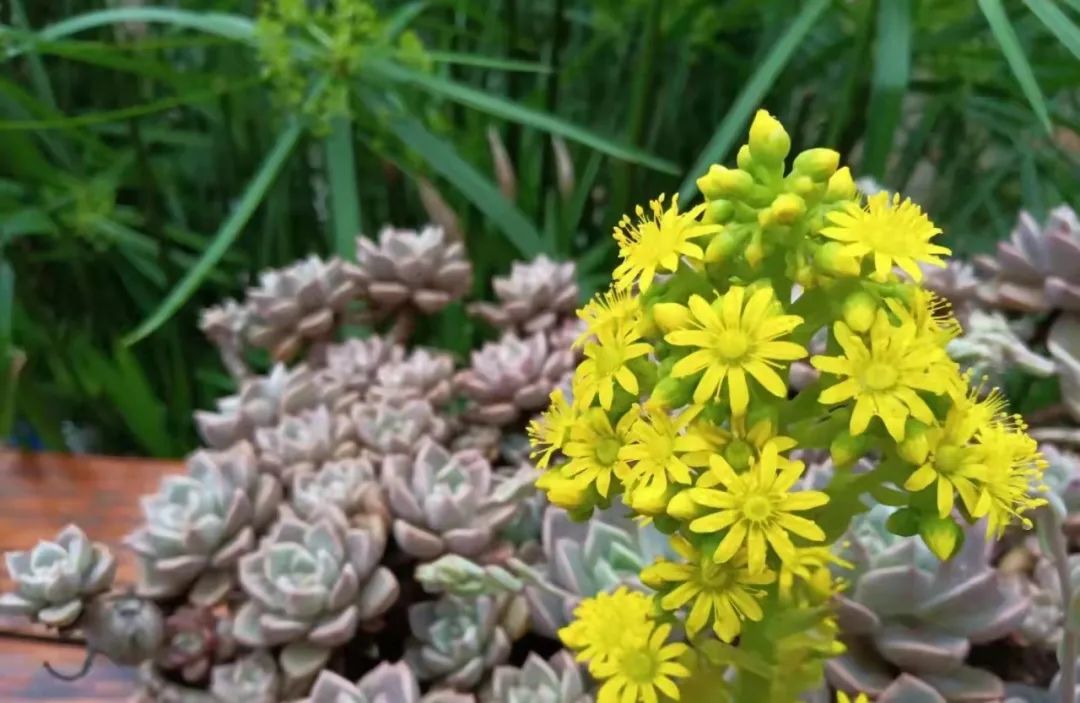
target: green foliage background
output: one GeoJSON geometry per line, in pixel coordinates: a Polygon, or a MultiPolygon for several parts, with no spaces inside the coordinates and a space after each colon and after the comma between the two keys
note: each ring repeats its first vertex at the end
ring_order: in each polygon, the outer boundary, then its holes
{"type": "MultiPolygon", "coordinates": [[[[488,277],[539,251],[577,260],[586,292],[603,285],[615,253],[609,229],[625,210],[662,192],[695,196],[693,181],[710,163],[729,159],[755,108],[765,106],[790,127],[795,147],[834,145],[855,171],[920,200],[960,255],[987,249],[1008,232],[1018,207],[1040,214],[1061,201],[1080,204],[1077,180],[1080,157],[1080,0],[433,0],[421,2],[198,0],[138,6],[129,0],[102,11],[99,2],[10,0],[0,14],[0,137],[0,432],[9,437],[15,425],[49,448],[64,448],[63,421],[96,428],[103,451],[178,457],[196,442],[189,415],[232,389],[211,347],[196,330],[197,310],[226,296],[240,296],[255,273],[311,252],[349,254],[355,231],[373,235],[381,224],[416,225],[426,220],[416,183],[428,178],[459,216],[477,275],[477,295],[485,295],[488,277]],[[513,200],[501,193],[488,132],[499,135],[518,183],[513,200]],[[574,180],[560,179],[552,135],[568,144],[574,180]]],[[[479,334],[456,306],[426,332],[426,341],[464,353],[479,334]]]]}

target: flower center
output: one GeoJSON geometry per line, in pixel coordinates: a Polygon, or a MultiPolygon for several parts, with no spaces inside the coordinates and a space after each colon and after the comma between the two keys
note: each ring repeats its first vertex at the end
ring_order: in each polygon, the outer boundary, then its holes
{"type": "Polygon", "coordinates": [[[746,335],[742,331],[732,330],[721,334],[718,339],[716,345],[716,351],[723,358],[730,361],[738,360],[744,356],[749,348],[749,341],[746,335]]]}
{"type": "Polygon", "coordinates": [[[724,457],[733,468],[737,471],[743,471],[749,467],[753,457],[753,452],[752,448],[748,443],[741,439],[735,438],[724,450],[724,457]]]}
{"type": "Polygon", "coordinates": [[[600,375],[605,376],[614,374],[622,365],[622,350],[617,347],[600,347],[595,359],[596,367],[600,375]]]}
{"type": "Polygon", "coordinates": [[[708,591],[715,593],[726,591],[732,582],[732,571],[727,564],[718,564],[711,561],[707,561],[702,564],[700,574],[702,589],[708,591]]]}
{"type": "Polygon", "coordinates": [[[880,391],[887,390],[895,386],[898,378],[898,373],[895,367],[885,363],[875,362],[868,366],[863,375],[863,382],[866,387],[874,391],[880,391]]]}
{"type": "Polygon", "coordinates": [[[961,466],[965,452],[963,447],[954,445],[946,445],[939,447],[935,452],[934,463],[940,473],[951,474],[958,470],[961,466]]]}
{"type": "Polygon", "coordinates": [[[743,513],[746,518],[754,522],[760,522],[768,518],[772,511],[771,503],[767,497],[758,495],[748,497],[743,505],[743,513]]]}
{"type": "Polygon", "coordinates": [[[621,444],[616,438],[608,437],[600,440],[596,446],[595,451],[595,457],[598,463],[603,466],[610,466],[615,463],[621,444]]]}
{"type": "Polygon", "coordinates": [[[622,673],[630,680],[640,684],[651,683],[656,678],[657,670],[657,662],[651,651],[646,646],[641,648],[629,651],[624,654],[621,660],[622,673]]]}

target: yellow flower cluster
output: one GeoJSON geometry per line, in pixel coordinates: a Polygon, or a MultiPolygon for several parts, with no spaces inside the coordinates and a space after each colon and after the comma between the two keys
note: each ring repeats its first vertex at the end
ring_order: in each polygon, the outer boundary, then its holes
{"type": "Polygon", "coordinates": [[[568,395],[555,391],[549,410],[529,427],[537,462],[545,470],[538,483],[552,501],[580,518],[617,500],[670,535],[676,560],[661,560],[642,571],[641,582],[655,592],[656,625],[632,592],[620,592],[585,602],[562,637],[606,683],[600,700],[655,701],[657,692],[676,700],[677,690],[659,675],[671,624],[678,624],[694,644],[713,636],[772,662],[794,642],[819,642],[807,632],[834,633],[824,605],[841,584],[832,571],[844,567],[829,549],[877,486],[906,491],[901,519],[943,559],[959,545],[959,521],[986,520],[988,531],[999,532],[1040,501],[1032,496],[1045,464],[1018,417],[1006,415],[1000,394],[972,388],[944,348],[961,331],[947,304],[921,288],[921,265],[941,265],[948,249],[932,242],[940,232],[914,202],[883,194],[862,198],[835,151],[811,148],[788,161],[791,140],[777,120],[760,110],[732,169],[714,165],[698,183],[706,201],[680,213],[678,199],[659,198],[614,228],[620,258],[611,286],[579,312],[588,329],[578,341],[584,355],[568,395]],[[807,486],[805,464],[789,453],[794,449],[830,449],[837,472],[825,491],[807,486]],[[803,359],[819,372],[819,380],[795,394],[788,387],[790,364],[803,359]],[[763,636],[781,622],[804,622],[800,640],[763,636]],[[865,455],[876,467],[853,481],[850,468],[865,455]],[[814,337],[826,340],[820,354],[808,352],[814,337]],[[614,644],[633,641],[633,657],[614,644]]]}

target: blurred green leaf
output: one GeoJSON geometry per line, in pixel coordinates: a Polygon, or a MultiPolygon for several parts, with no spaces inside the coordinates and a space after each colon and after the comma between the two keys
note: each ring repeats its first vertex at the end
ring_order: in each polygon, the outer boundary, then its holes
{"type": "Polygon", "coordinates": [[[361,213],[353,143],[352,123],[348,118],[339,117],[331,121],[330,133],[323,140],[330,194],[333,251],[338,256],[350,261],[355,257],[355,238],[361,231],[361,213]]]}
{"type": "Polygon", "coordinates": [[[708,167],[724,158],[744,129],[753,113],[758,108],[780,74],[822,14],[829,8],[832,0],[811,0],[806,3],[778,41],[772,47],[769,53],[757,66],[752,76],[742,88],[734,103],[730,106],[721,122],[689,171],[679,189],[680,198],[687,203],[697,192],[696,179],[704,174],[708,167]]]}
{"type": "Polygon", "coordinates": [[[1076,58],[1080,59],[1080,30],[1075,23],[1050,0],[1024,0],[1028,7],[1044,25],[1052,33],[1063,43],[1076,58]]]}
{"type": "Polygon", "coordinates": [[[1046,132],[1050,133],[1052,129],[1044,97],[1016,33],[1002,5],[1001,0],[978,0],[979,5],[1021,89],[1046,132]]]}
{"type": "Polygon", "coordinates": [[[904,97],[910,74],[912,44],[912,0],[888,0],[877,4],[877,34],[871,95],[867,119],[868,130],[863,161],[863,171],[880,179],[884,177],[886,166],[900,122],[904,97]]]}
{"type": "Polygon", "coordinates": [[[260,168],[248,184],[243,194],[231,213],[218,230],[210,244],[196,263],[161,303],[154,313],[123,339],[125,345],[135,344],[158,328],[173,315],[194,292],[236,239],[262,200],[296,146],[303,131],[300,122],[292,121],[278,137],[277,142],[265,158],[260,168]]]}

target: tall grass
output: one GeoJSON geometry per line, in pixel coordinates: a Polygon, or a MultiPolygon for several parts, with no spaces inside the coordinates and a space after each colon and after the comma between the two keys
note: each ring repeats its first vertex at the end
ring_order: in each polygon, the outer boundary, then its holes
{"type": "MultiPolygon", "coordinates": [[[[602,286],[613,256],[609,227],[631,206],[663,191],[693,198],[695,185],[672,174],[727,158],[754,109],[763,104],[790,126],[796,145],[833,144],[866,175],[896,174],[885,183],[922,201],[960,254],[987,248],[1007,231],[1020,206],[1040,213],[1061,200],[1078,204],[1080,41],[1078,4],[1038,0],[877,0],[538,0],[379,2],[382,21],[359,70],[340,89],[349,110],[315,116],[301,104],[283,104],[273,82],[261,78],[259,4],[251,0],[204,0],[102,11],[88,1],[11,2],[0,35],[0,430],[7,436],[16,418],[48,447],[65,447],[64,420],[97,431],[101,450],[177,456],[194,442],[189,413],[230,388],[210,347],[195,331],[197,309],[223,297],[239,295],[254,272],[311,252],[349,254],[355,230],[371,234],[384,222],[413,226],[425,220],[420,183],[429,183],[456,212],[481,282],[519,257],[542,252],[577,259],[586,291],[602,286]],[[423,41],[423,61],[406,60],[403,37],[411,31],[423,41]]],[[[432,343],[465,349],[457,323],[431,329],[432,343]]],[[[313,80],[304,86],[310,105],[328,88],[313,80]]],[[[292,51],[319,51],[317,44],[294,43],[292,51]]]]}

